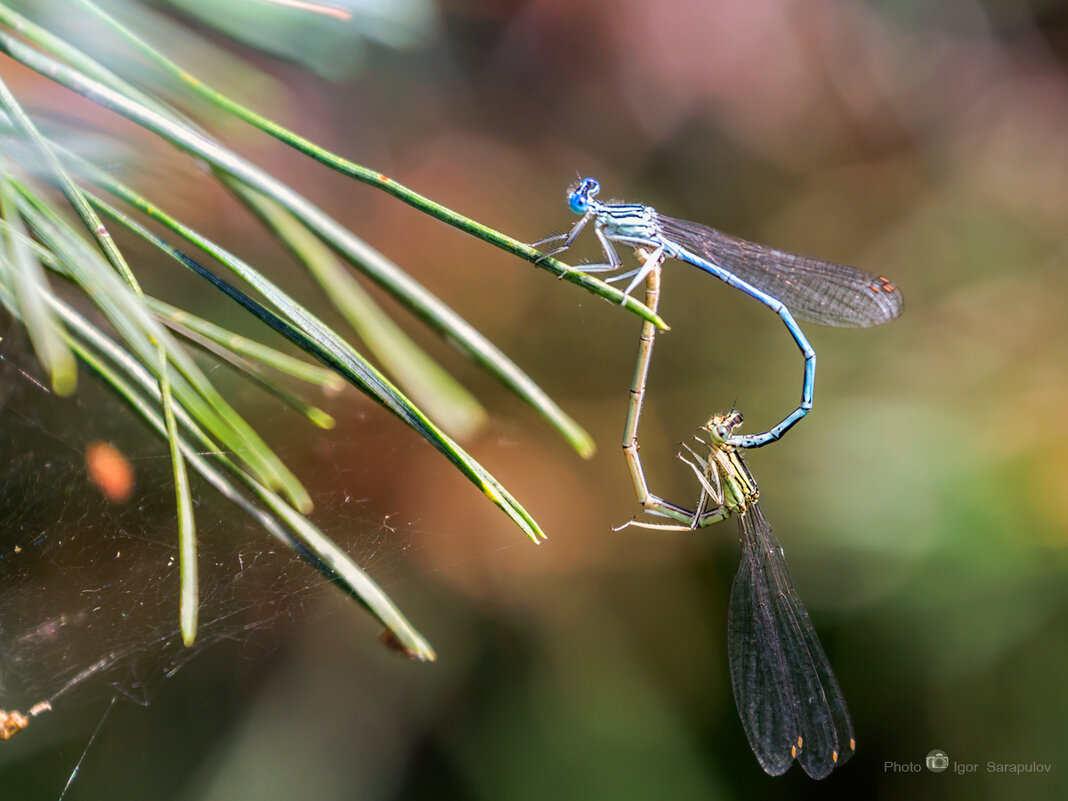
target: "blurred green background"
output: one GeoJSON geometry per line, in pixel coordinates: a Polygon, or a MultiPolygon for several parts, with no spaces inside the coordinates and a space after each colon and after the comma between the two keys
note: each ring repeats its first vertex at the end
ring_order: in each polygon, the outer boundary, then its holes
{"type": "MultiPolygon", "coordinates": [[[[201,536],[225,579],[274,557],[273,577],[214,598],[248,616],[166,680],[149,643],[130,642],[120,668],[86,680],[64,703],[0,749],[0,798],[56,799],[116,692],[120,693],[66,797],[70,799],[777,798],[1065,798],[1067,675],[1068,393],[1068,245],[1068,10],[1057,2],[956,2],[539,0],[365,3],[350,20],[299,32],[283,3],[247,2],[230,38],[207,4],[188,4],[156,42],[220,87],[311,138],[482,222],[529,242],[572,224],[563,191],[576,174],[597,176],[605,193],[785,249],[848,263],[891,277],[905,293],[905,314],[889,327],[856,332],[804,326],[819,356],[814,411],[780,443],[750,455],[763,502],[852,710],[858,754],[827,781],[765,776],[751,754],[733,706],[725,655],[726,602],[738,555],[733,521],[693,534],[610,530],[637,511],[619,446],[639,325],[637,318],[238,126],[222,133],[233,146],[296,186],[441,296],[520,364],[597,438],[599,454],[583,463],[527,409],[421,329],[412,333],[490,407],[490,428],[468,448],[537,517],[550,539],[534,547],[425,443],[354,391],[324,403],[340,422],[335,432],[315,432],[250,392],[241,405],[312,491],[319,526],[348,545],[439,651],[436,665],[405,664],[374,643],[375,626],[209,491],[199,486],[201,536]],[[976,773],[899,772],[937,747],[976,773]],[[990,774],[986,763],[1050,764],[1045,774],[990,774]]],[[[72,599],[102,561],[84,541],[122,535],[128,560],[144,542],[154,567],[112,574],[130,608],[146,605],[176,621],[173,502],[165,451],[104,390],[88,381],[75,400],[59,401],[27,381],[10,350],[3,365],[4,549],[37,546],[72,599]],[[84,480],[84,445],[100,438],[120,443],[138,470],[138,492],[126,507],[108,507],[84,480]]],[[[710,414],[737,406],[757,432],[795,406],[802,363],[779,321],[756,304],[683,264],[667,264],[662,312],[673,329],[658,340],[640,438],[653,492],[689,504],[697,489],[673,453],[710,414]]],[[[77,122],[133,184],[165,196],[183,218],[249,257],[298,297],[322,306],[311,283],[189,159],[173,155],[139,130],[4,61],[4,76],[40,114],[77,122]],[[116,137],[143,149],[137,159],[107,149],[116,137]]],[[[41,650],[26,638],[54,600],[33,591],[2,558],[0,687],[14,676],[54,693],[53,659],[70,669],[94,663],[92,611],[77,643],[63,635],[41,650]]],[[[141,251],[147,289],[252,333],[253,322],[141,251]]],[[[571,258],[598,258],[592,232],[571,258]]]]}

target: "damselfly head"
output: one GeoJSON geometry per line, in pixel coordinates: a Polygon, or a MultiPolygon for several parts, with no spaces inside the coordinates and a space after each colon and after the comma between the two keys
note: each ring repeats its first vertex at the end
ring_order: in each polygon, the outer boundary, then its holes
{"type": "Polygon", "coordinates": [[[709,420],[702,428],[709,433],[714,443],[721,444],[727,441],[732,435],[735,428],[741,425],[742,421],[742,414],[736,410],[732,410],[730,413],[713,415],[709,420]]]}
{"type": "Polygon", "coordinates": [[[598,181],[592,178],[585,178],[569,186],[567,192],[568,204],[572,212],[579,215],[585,214],[588,210],[590,200],[598,194],[600,187],[598,181]]]}

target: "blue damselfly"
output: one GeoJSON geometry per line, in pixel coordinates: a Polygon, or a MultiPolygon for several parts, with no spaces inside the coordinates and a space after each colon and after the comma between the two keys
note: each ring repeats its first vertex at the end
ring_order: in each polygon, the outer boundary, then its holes
{"type": "Polygon", "coordinates": [[[595,179],[585,178],[568,188],[568,203],[572,211],[582,217],[567,234],[550,237],[534,244],[561,241],[560,245],[544,255],[554,255],[568,249],[590,220],[608,263],[579,266],[585,272],[611,271],[623,267],[614,242],[641,250],[639,268],[608,280],[633,277],[624,294],[629,295],[641,282],[659,270],[664,260],[670,258],[690,263],[756,299],[780,317],[804,357],[804,373],[800,405],[774,427],[761,433],[733,437],[731,445],[746,448],[759,447],[778,439],[812,408],[816,355],[794,318],[837,327],[870,327],[888,322],[899,315],[903,306],[900,291],[888,278],[843,265],[775,250],[702,225],[661,215],[652,207],[637,204],[607,203],[595,199],[601,187],[595,179]]]}

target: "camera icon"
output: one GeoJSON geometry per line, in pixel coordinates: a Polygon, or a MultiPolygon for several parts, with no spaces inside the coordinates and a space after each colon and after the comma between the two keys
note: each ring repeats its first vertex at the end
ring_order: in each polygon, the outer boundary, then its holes
{"type": "Polygon", "coordinates": [[[949,768],[949,759],[947,754],[938,748],[929,752],[926,756],[925,762],[927,769],[932,772],[939,773],[949,768]]]}

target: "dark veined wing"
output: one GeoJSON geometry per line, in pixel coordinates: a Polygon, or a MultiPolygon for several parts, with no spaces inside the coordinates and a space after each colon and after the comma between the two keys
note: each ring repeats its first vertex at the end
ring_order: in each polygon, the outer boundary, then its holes
{"type": "Polygon", "coordinates": [[[822,325],[838,327],[871,327],[891,321],[902,312],[903,302],[900,291],[889,279],[848,266],[776,250],[722,232],[700,224],[658,215],[658,221],[665,236],[784,303],[797,317],[822,325]]]}
{"type": "Polygon", "coordinates": [[[763,769],[771,775],[783,774],[796,758],[809,776],[821,780],[851,757],[855,747],[853,731],[845,701],[807,613],[792,584],[781,548],[755,502],[738,516],[742,552],[740,564],[731,589],[728,624],[728,650],[731,680],[738,711],[750,745],[763,769]]]}
{"type": "MultiPolygon", "coordinates": [[[[790,673],[777,630],[779,624],[768,597],[768,587],[751,537],[743,532],[741,559],[731,590],[728,619],[728,655],[731,682],[738,712],[748,740],[762,768],[771,775],[779,775],[787,771],[796,757],[801,739],[793,695],[783,690],[789,686],[790,673]]],[[[740,529],[748,513],[738,516],[740,529]]]]}

